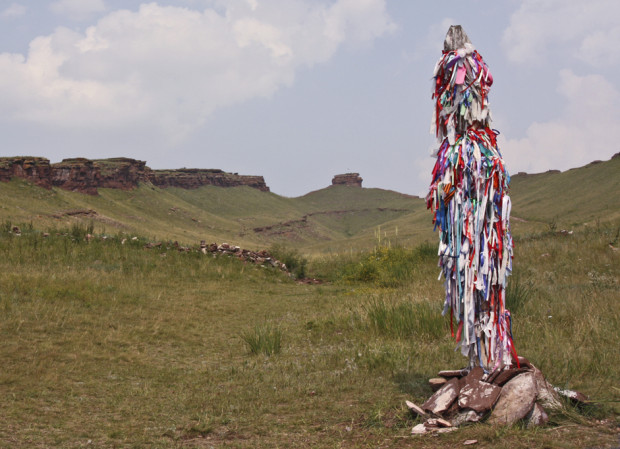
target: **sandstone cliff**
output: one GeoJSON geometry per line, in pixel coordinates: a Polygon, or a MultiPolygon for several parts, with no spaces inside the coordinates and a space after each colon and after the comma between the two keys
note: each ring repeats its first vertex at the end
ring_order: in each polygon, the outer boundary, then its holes
{"type": "Polygon", "coordinates": [[[153,170],[150,174],[150,180],[152,184],[161,188],[176,187],[187,189],[194,189],[202,186],[209,185],[222,187],[247,186],[255,188],[259,190],[268,192],[269,188],[266,184],[263,176],[251,176],[228,173],[218,169],[188,169],[184,168],[173,170],[153,170]]]}
{"type": "Polygon", "coordinates": [[[39,186],[49,189],[52,187],[51,178],[51,167],[48,159],[41,157],[31,157],[25,156],[23,157],[4,157],[0,158],[0,181],[6,182],[10,181],[13,177],[23,178],[28,180],[39,186]]]}
{"type": "Polygon", "coordinates": [[[68,190],[94,195],[98,195],[98,188],[109,188],[127,190],[135,189],[139,183],[150,183],[160,188],[177,187],[187,189],[192,189],[207,185],[222,187],[249,186],[268,193],[269,189],[262,176],[247,176],[230,173],[217,169],[199,169],[153,170],[146,166],[146,162],[128,158],[118,158],[91,160],[83,158],[64,159],[61,163],[50,164],[48,159],[39,157],[0,157],[0,181],[8,182],[12,177],[20,177],[46,188],[56,187],[68,190]]]}
{"type": "Polygon", "coordinates": [[[97,187],[101,186],[101,175],[99,167],[90,160],[82,158],[77,158],[73,159],[64,159],[61,163],[52,164],[51,180],[52,185],[67,190],[74,191],[94,195],[98,195],[97,187]]]}
{"type": "Polygon", "coordinates": [[[94,160],[93,163],[99,168],[101,175],[101,183],[98,187],[126,190],[131,190],[137,187],[139,182],[148,182],[151,169],[146,166],[146,162],[124,157],[94,160]]]}

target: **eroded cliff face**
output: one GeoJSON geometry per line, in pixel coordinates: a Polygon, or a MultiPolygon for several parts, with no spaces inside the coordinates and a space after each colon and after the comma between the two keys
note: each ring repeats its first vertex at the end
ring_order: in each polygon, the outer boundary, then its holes
{"type": "Polygon", "coordinates": [[[32,157],[24,156],[22,157],[6,157],[0,158],[0,181],[5,182],[10,181],[12,177],[17,177],[26,179],[41,187],[49,189],[52,187],[51,178],[51,169],[49,160],[42,157],[32,157]]]}
{"type": "Polygon", "coordinates": [[[150,174],[150,180],[152,184],[161,188],[176,187],[187,189],[194,189],[203,186],[209,185],[223,187],[248,186],[259,190],[268,192],[269,188],[266,184],[263,176],[255,176],[239,175],[235,173],[228,173],[218,169],[187,169],[186,168],[173,170],[153,170],[150,174]]]}
{"type": "Polygon", "coordinates": [[[97,189],[101,184],[101,173],[99,168],[90,160],[82,158],[76,158],[74,159],[66,159],[59,163],[52,164],[51,179],[53,186],[61,188],[65,190],[74,191],[94,195],[99,194],[97,189]]]}
{"type": "Polygon", "coordinates": [[[104,159],[94,160],[93,163],[99,168],[101,175],[101,183],[98,187],[126,190],[131,190],[137,187],[139,182],[149,182],[149,176],[151,169],[146,166],[146,162],[128,158],[119,157],[119,158],[104,159]]]}
{"type": "Polygon", "coordinates": [[[343,174],[335,175],[332,181],[332,185],[340,185],[357,187],[361,188],[363,180],[358,173],[347,173],[343,174]]]}
{"type": "Polygon", "coordinates": [[[108,188],[130,190],[138,187],[139,183],[150,183],[161,188],[175,187],[187,189],[193,189],[208,185],[223,187],[248,186],[268,193],[269,189],[262,176],[248,176],[225,172],[218,169],[198,169],[152,170],[146,166],[146,162],[128,158],[118,158],[91,160],[84,158],[65,159],[60,163],[50,164],[48,159],[37,157],[9,157],[0,159],[0,181],[8,181],[13,177],[20,177],[46,188],[56,187],[71,191],[94,195],[98,195],[98,188],[108,188]]]}

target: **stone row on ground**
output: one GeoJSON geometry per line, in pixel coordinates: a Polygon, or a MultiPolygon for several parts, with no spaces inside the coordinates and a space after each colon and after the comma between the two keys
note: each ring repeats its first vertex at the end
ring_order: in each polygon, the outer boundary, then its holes
{"type": "Polygon", "coordinates": [[[440,371],[438,378],[430,379],[429,383],[435,392],[421,407],[410,401],[405,402],[413,414],[422,417],[425,421],[412,428],[412,434],[417,435],[429,433],[443,433],[456,430],[459,426],[469,423],[484,421],[492,425],[510,425],[522,420],[526,422],[528,427],[543,425],[549,420],[545,410],[556,410],[563,407],[559,397],[564,396],[574,401],[583,403],[587,401],[587,397],[581,393],[555,388],[547,381],[541,371],[524,358],[519,356],[519,366],[500,369],[487,374],[480,366],[469,370],[440,371]]]}

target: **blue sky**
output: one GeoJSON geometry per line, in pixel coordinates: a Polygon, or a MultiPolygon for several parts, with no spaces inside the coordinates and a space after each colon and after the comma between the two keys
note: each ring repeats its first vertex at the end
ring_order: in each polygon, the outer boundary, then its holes
{"type": "Polygon", "coordinates": [[[327,186],[336,173],[360,172],[366,187],[377,187],[424,196],[433,162],[429,154],[436,144],[429,131],[432,108],[430,79],[449,24],[461,24],[489,66],[495,81],[490,93],[493,127],[501,132],[500,147],[511,173],[569,169],[597,159],[607,159],[620,150],[614,135],[620,124],[620,92],[615,82],[620,66],[620,3],[615,0],[568,1],[564,0],[483,1],[341,0],[189,0],[146,2],[130,0],[0,0],[0,132],[3,137],[0,155],[38,155],[56,162],[69,157],[101,158],[123,156],[144,160],[153,168],[218,168],[242,174],[263,175],[274,193],[293,197],[327,186]]]}

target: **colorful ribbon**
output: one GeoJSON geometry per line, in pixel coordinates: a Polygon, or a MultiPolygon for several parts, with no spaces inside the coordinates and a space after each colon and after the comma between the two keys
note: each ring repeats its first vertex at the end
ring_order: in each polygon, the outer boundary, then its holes
{"type": "Polygon", "coordinates": [[[511,204],[508,192],[509,177],[497,144],[498,132],[489,128],[491,118],[487,96],[493,80],[488,68],[480,55],[469,43],[464,48],[443,53],[434,70],[434,90],[435,110],[431,132],[435,133],[440,143],[429,192],[426,199],[428,208],[432,210],[435,229],[439,229],[439,265],[445,280],[445,300],[443,314],[450,313],[459,325],[456,339],[462,353],[470,358],[470,366],[481,366],[488,370],[511,364],[516,353],[512,339],[510,314],[505,307],[506,280],[512,269],[513,247],[509,221],[511,204]]]}

